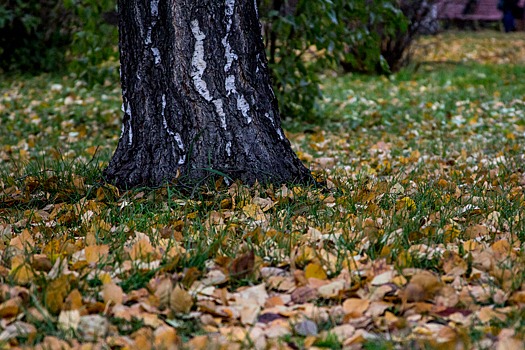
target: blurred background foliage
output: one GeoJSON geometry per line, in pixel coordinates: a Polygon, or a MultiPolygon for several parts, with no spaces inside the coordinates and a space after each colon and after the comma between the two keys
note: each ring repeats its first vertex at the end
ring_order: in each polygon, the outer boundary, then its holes
{"type": "MultiPolygon", "coordinates": [[[[371,74],[385,74],[399,69],[409,61],[411,44],[424,25],[428,26],[432,0],[259,0],[259,12],[275,89],[284,117],[314,120],[318,118],[316,104],[321,95],[319,75],[328,68],[371,74]]],[[[70,72],[89,84],[100,84],[107,80],[118,79],[118,41],[116,0],[0,0],[0,70],[5,72],[32,73],[55,71],[70,72]]]]}

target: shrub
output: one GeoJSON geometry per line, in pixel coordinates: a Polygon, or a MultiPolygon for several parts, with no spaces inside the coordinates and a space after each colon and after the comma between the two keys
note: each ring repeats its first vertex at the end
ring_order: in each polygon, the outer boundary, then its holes
{"type": "Polygon", "coordinates": [[[107,70],[115,70],[114,66],[100,67],[100,63],[119,56],[116,49],[117,39],[117,31],[115,27],[105,23],[102,14],[109,9],[115,9],[115,0],[8,0],[0,6],[0,69],[8,71],[16,70],[26,72],[35,73],[43,71],[54,71],[68,67],[77,73],[86,80],[100,80],[100,77],[107,76],[107,70]]]}
{"type": "Polygon", "coordinates": [[[382,37],[389,37],[402,33],[406,28],[406,21],[401,10],[396,6],[397,0],[349,0],[262,0],[260,7],[270,66],[282,113],[286,117],[300,117],[308,119],[316,119],[315,109],[317,100],[320,96],[318,74],[329,65],[338,66],[343,63],[350,70],[366,72],[388,71],[388,63],[381,54],[382,37]]]}
{"type": "MultiPolygon", "coordinates": [[[[345,71],[354,71],[366,73],[375,73],[382,74],[397,71],[409,63],[411,56],[410,49],[416,37],[422,33],[433,33],[438,29],[432,0],[402,0],[398,1],[383,1],[382,5],[374,1],[375,12],[371,7],[368,13],[378,13],[377,8],[391,8],[386,11],[381,11],[382,16],[378,18],[372,18],[366,23],[351,24],[353,30],[365,29],[369,36],[364,35],[362,40],[357,40],[348,44],[347,54],[341,63],[345,71]],[[372,57],[380,57],[379,63],[372,57]]],[[[369,4],[364,7],[373,6],[369,4]]]]}
{"type": "Polygon", "coordinates": [[[107,22],[107,14],[116,9],[116,0],[64,0],[65,6],[73,11],[79,27],[74,31],[70,48],[69,69],[74,72],[82,79],[91,84],[96,83],[103,83],[106,78],[110,76],[118,78],[117,64],[110,63],[118,60],[118,30],[114,23],[107,22]]]}
{"type": "Polygon", "coordinates": [[[56,0],[4,0],[0,6],[0,69],[6,71],[19,70],[32,72],[56,70],[64,66],[66,49],[71,42],[71,32],[73,28],[74,17],[71,11],[64,6],[62,1],[56,0]]]}

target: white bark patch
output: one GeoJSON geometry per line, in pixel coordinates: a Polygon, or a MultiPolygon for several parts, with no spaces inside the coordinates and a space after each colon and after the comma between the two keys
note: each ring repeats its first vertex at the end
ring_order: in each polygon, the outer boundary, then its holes
{"type": "Polygon", "coordinates": [[[231,158],[231,147],[232,145],[230,141],[228,141],[226,145],[226,152],[229,158],[230,156],[231,158]]]}
{"type": "Polygon", "coordinates": [[[213,102],[216,108],[216,111],[220,118],[222,128],[225,129],[227,128],[226,121],[226,115],[223,108],[223,103],[222,99],[217,99],[213,101],[213,102]]]}
{"type": "Polygon", "coordinates": [[[179,149],[182,151],[184,151],[184,145],[180,134],[176,133],[174,137],[175,140],[179,149]]]}
{"type": "Polygon", "coordinates": [[[166,100],[165,95],[162,95],[162,109],[161,113],[163,120],[163,126],[167,133],[174,138],[178,148],[183,152],[185,150],[183,142],[181,137],[179,133],[174,133],[169,127],[166,120],[165,115],[166,100]]]}
{"type": "Polygon", "coordinates": [[[226,34],[222,40],[222,43],[225,49],[225,53],[226,63],[224,70],[226,73],[230,70],[232,65],[234,61],[238,59],[238,57],[233,51],[230,44],[229,45],[228,39],[230,34],[231,28],[233,22],[232,17],[234,13],[235,4],[235,0],[225,0],[225,16],[227,20],[226,30],[226,34]]]}
{"type": "Polygon", "coordinates": [[[197,20],[193,20],[191,23],[191,29],[194,36],[196,40],[195,45],[194,51],[192,59],[192,70],[191,75],[196,89],[201,96],[207,101],[211,101],[212,99],[208,90],[207,85],[203,78],[204,73],[207,67],[207,65],[204,59],[204,40],[207,36],[199,29],[199,24],[197,20]]]}
{"type": "Polygon", "coordinates": [[[181,165],[185,164],[185,161],[186,157],[187,156],[183,155],[179,158],[178,164],[181,165]]]}
{"type": "Polygon", "coordinates": [[[281,140],[284,140],[284,135],[283,135],[280,127],[278,127],[277,130],[278,135],[281,140]]]}
{"type": "Polygon", "coordinates": [[[224,71],[227,72],[230,70],[232,65],[234,61],[238,59],[238,56],[233,52],[231,47],[228,41],[227,40],[227,35],[222,41],[225,48],[226,66],[225,64],[224,71]]]}
{"type": "Polygon", "coordinates": [[[159,0],[152,0],[151,3],[151,14],[153,17],[157,17],[158,15],[158,8],[159,0]]]}
{"type": "Polygon", "coordinates": [[[152,28],[150,27],[148,27],[148,31],[146,36],[145,43],[146,45],[150,45],[152,43],[151,36],[152,28]]]}
{"type": "Polygon", "coordinates": [[[240,93],[237,97],[237,109],[242,113],[246,120],[248,124],[250,124],[252,120],[251,116],[249,114],[250,107],[247,101],[243,95],[240,93]]]}
{"type": "Polygon", "coordinates": [[[157,65],[161,63],[161,58],[159,49],[155,47],[154,46],[151,50],[153,54],[155,63],[157,65]]]}
{"type": "Polygon", "coordinates": [[[276,127],[275,122],[273,116],[268,113],[265,113],[265,117],[270,120],[271,123],[274,128],[276,128],[277,133],[280,139],[282,140],[284,139],[284,135],[283,135],[280,127],[276,127]]]}
{"type": "Polygon", "coordinates": [[[166,104],[167,104],[166,101],[165,95],[163,93],[162,98],[162,116],[164,116],[166,104]]]}
{"type": "Polygon", "coordinates": [[[237,92],[236,87],[235,78],[232,74],[226,77],[225,84],[225,88],[227,92],[227,96],[230,96],[232,94],[236,96],[237,102],[237,108],[242,114],[245,118],[248,124],[252,123],[252,118],[249,113],[250,107],[249,103],[243,95],[237,92]]]}
{"type": "Polygon", "coordinates": [[[128,123],[128,145],[132,145],[133,138],[132,123],[132,117],[130,104],[128,101],[127,104],[125,113],[129,116],[128,123]]]}
{"type": "Polygon", "coordinates": [[[259,13],[258,9],[257,0],[254,0],[254,6],[257,18],[259,18],[259,13]]]}
{"type": "Polygon", "coordinates": [[[128,145],[130,145],[131,146],[133,142],[133,134],[131,122],[131,118],[128,122],[128,128],[129,126],[128,133],[128,145]]]}
{"type": "Polygon", "coordinates": [[[230,75],[226,77],[225,84],[225,88],[228,96],[231,94],[235,94],[236,92],[235,81],[235,77],[234,75],[230,75]]]}

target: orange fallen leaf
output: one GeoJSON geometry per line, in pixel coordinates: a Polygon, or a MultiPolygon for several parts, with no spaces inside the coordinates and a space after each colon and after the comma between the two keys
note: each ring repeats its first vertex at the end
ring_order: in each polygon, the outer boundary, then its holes
{"type": "Polygon", "coordinates": [[[364,313],[368,308],[370,304],[370,301],[365,299],[351,298],[344,300],[342,307],[346,314],[353,318],[357,318],[363,316],[364,313]]]}
{"type": "Polygon", "coordinates": [[[154,331],[154,347],[158,349],[174,350],[179,349],[180,339],[177,335],[177,333],[175,329],[171,327],[167,326],[161,326],[154,331]]]}
{"type": "Polygon", "coordinates": [[[85,253],[86,261],[91,264],[92,263],[97,263],[102,261],[106,259],[109,253],[109,246],[107,245],[91,245],[93,246],[89,246],[85,247],[85,253]]]}
{"type": "Polygon", "coordinates": [[[154,249],[151,244],[149,240],[145,238],[142,238],[133,245],[130,252],[130,256],[131,260],[145,259],[149,257],[154,251],[154,249]]]}

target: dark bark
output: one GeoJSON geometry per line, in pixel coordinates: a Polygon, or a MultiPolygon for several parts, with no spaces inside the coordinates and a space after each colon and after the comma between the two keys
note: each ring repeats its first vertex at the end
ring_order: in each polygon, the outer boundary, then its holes
{"type": "Polygon", "coordinates": [[[121,137],[114,155],[104,173],[105,179],[122,188],[160,185],[178,177],[178,181],[196,183],[214,174],[225,174],[230,178],[250,185],[256,181],[277,183],[290,182],[311,182],[311,175],[293,152],[281,128],[276,98],[272,91],[256,7],[254,0],[119,0],[119,26],[124,118],[121,137]]]}

